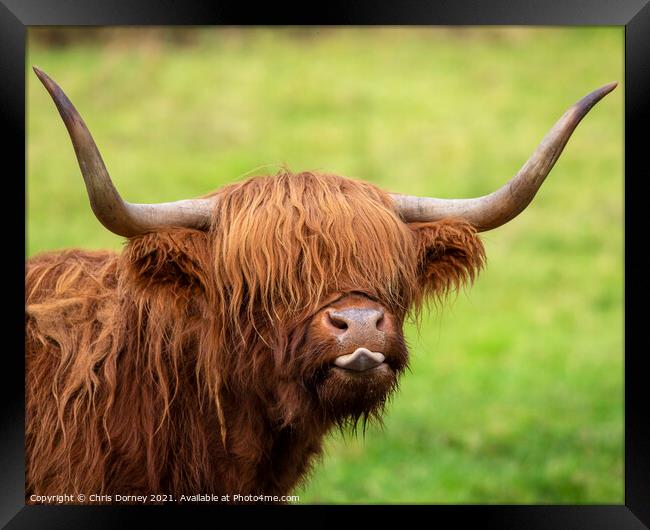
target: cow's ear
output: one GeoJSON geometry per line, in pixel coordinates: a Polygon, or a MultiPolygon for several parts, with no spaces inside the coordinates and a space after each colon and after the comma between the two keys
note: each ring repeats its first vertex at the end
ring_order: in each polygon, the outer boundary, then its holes
{"type": "Polygon", "coordinates": [[[439,221],[422,223],[410,223],[409,226],[416,238],[418,261],[418,272],[420,284],[425,293],[441,297],[462,286],[473,281],[485,263],[485,253],[483,245],[474,227],[469,223],[460,219],[447,219],[439,221]]]}
{"type": "Polygon", "coordinates": [[[167,287],[204,289],[207,269],[210,265],[208,237],[206,232],[198,230],[180,228],[150,233],[135,237],[129,240],[122,257],[127,261],[126,266],[129,277],[143,288],[151,287],[155,284],[162,284],[167,287]]]}

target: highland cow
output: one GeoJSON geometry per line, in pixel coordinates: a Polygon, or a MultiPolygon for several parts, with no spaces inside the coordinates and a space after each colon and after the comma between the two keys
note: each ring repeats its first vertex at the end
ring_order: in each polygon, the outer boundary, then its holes
{"type": "Polygon", "coordinates": [[[43,253],[28,260],[26,276],[26,497],[75,493],[103,495],[106,501],[118,495],[164,495],[150,500],[178,501],[188,494],[286,495],[306,476],[328,430],[379,417],[409,359],[402,331],[404,319],[418,314],[428,300],[438,300],[474,279],[486,262],[479,232],[498,227],[515,217],[530,203],[582,117],[616,85],[606,85],[583,98],[561,117],[516,176],[493,194],[473,199],[447,200],[390,194],[371,184],[328,174],[282,172],[229,185],[198,199],[151,205],[125,203],[114,187],[92,137],[72,104],[55,82],[37,68],[36,72],[53,99],[70,134],[95,215],[106,228],[129,239],[122,253],[77,250],[43,253]]]}

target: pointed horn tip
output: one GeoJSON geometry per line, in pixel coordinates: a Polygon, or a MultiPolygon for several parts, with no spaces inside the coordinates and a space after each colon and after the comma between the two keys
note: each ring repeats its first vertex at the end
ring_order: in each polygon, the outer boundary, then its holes
{"type": "Polygon", "coordinates": [[[36,75],[43,84],[50,94],[54,95],[54,92],[58,86],[46,73],[36,66],[34,64],[32,67],[36,75]]]}
{"type": "Polygon", "coordinates": [[[32,68],[36,75],[40,80],[42,80],[46,78],[49,78],[45,72],[35,65],[32,65],[32,68]]]}
{"type": "Polygon", "coordinates": [[[599,102],[609,93],[615,89],[618,85],[618,82],[613,82],[602,86],[594,90],[583,97],[568,109],[565,115],[572,115],[579,120],[580,120],[599,102]]]}
{"type": "Polygon", "coordinates": [[[595,90],[583,98],[585,100],[594,100],[594,102],[600,101],[603,97],[612,91],[618,86],[618,82],[611,82],[595,90]]]}
{"type": "Polygon", "coordinates": [[[617,87],[619,83],[615,81],[605,85],[598,90],[602,91],[605,94],[609,93],[617,87]]]}

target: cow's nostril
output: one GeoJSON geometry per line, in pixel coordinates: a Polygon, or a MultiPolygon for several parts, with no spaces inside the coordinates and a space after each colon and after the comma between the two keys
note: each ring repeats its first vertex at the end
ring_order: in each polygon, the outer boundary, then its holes
{"type": "Polygon", "coordinates": [[[343,319],[338,316],[332,314],[332,313],[328,312],[327,315],[329,323],[334,327],[340,330],[344,331],[348,329],[348,323],[343,319]]]}
{"type": "Polygon", "coordinates": [[[382,313],[377,320],[375,324],[377,329],[381,331],[383,331],[385,321],[383,311],[382,313]]]}

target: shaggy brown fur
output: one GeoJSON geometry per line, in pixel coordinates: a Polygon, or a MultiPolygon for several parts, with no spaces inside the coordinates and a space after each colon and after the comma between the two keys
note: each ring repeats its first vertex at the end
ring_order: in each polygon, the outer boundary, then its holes
{"type": "Polygon", "coordinates": [[[473,278],[484,262],[484,249],[473,228],[459,219],[406,225],[396,214],[389,195],[372,185],[331,175],[281,173],[271,177],[258,177],[221,189],[210,230],[168,229],[130,239],[121,254],[75,250],[42,254],[28,261],[26,282],[27,428],[27,496],[67,493],[128,494],[172,493],[176,496],[198,493],[287,494],[305,475],[320,450],[323,436],[332,426],[379,413],[407,360],[401,330],[391,335],[395,374],[385,381],[373,402],[362,399],[369,389],[334,383],[325,371],[331,359],[331,345],[310,328],[312,318],[337,296],[355,291],[383,305],[400,325],[409,312],[416,316],[427,296],[443,296],[473,278]]]}

